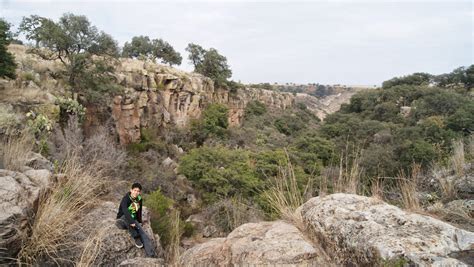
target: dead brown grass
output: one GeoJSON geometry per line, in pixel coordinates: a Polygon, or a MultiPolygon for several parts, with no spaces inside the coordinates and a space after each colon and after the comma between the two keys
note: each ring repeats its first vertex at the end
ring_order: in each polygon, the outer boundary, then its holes
{"type": "Polygon", "coordinates": [[[460,177],[464,175],[465,158],[464,149],[464,144],[462,139],[455,141],[453,141],[453,153],[451,157],[451,164],[452,168],[457,176],[460,177]]]}
{"type": "Polygon", "coordinates": [[[15,136],[8,135],[0,144],[1,157],[3,158],[3,162],[4,168],[10,170],[15,171],[19,171],[27,162],[30,153],[34,147],[34,138],[32,134],[26,130],[23,130],[19,135],[15,136]]]}
{"type": "Polygon", "coordinates": [[[417,194],[417,181],[419,177],[421,169],[421,165],[417,164],[413,164],[412,167],[410,176],[405,175],[404,171],[400,171],[397,180],[400,191],[402,196],[402,200],[404,208],[411,211],[421,211],[419,200],[417,194]]]}
{"type": "Polygon", "coordinates": [[[351,156],[349,152],[349,143],[347,143],[345,151],[341,152],[339,167],[339,173],[333,182],[334,186],[334,192],[341,192],[353,194],[357,194],[359,191],[360,180],[362,172],[360,165],[360,163],[362,152],[361,148],[355,148],[351,156]]]}
{"type": "Polygon", "coordinates": [[[372,180],[370,191],[371,191],[371,196],[374,198],[381,200],[383,200],[383,185],[381,180],[380,177],[376,177],[376,178],[372,180]]]}
{"type": "Polygon", "coordinates": [[[79,245],[72,241],[72,236],[81,229],[80,220],[78,220],[85,212],[91,208],[94,202],[89,200],[97,197],[101,192],[103,181],[96,169],[92,166],[85,166],[81,165],[77,157],[71,154],[59,169],[62,175],[57,184],[52,187],[50,191],[43,194],[39,202],[39,207],[32,226],[31,234],[24,244],[18,255],[18,261],[29,264],[36,265],[46,261],[52,261],[58,264],[66,259],[60,258],[59,251],[70,250],[75,248],[79,245]]]}
{"type": "Polygon", "coordinates": [[[438,180],[439,184],[439,186],[443,199],[448,200],[456,199],[457,197],[457,193],[455,188],[456,176],[454,176],[450,175],[450,171],[447,169],[442,167],[437,166],[433,167],[432,172],[433,176],[438,180]]]}
{"type": "Polygon", "coordinates": [[[83,243],[82,247],[83,247],[80,258],[76,264],[77,267],[86,267],[93,266],[96,259],[101,250],[102,242],[109,229],[110,228],[104,227],[92,232],[88,237],[83,243]]]}
{"type": "Polygon", "coordinates": [[[180,242],[182,233],[181,229],[180,212],[174,209],[171,211],[170,220],[171,224],[170,229],[170,242],[166,250],[165,257],[168,266],[179,266],[180,248],[180,242]]]}
{"type": "Polygon", "coordinates": [[[297,210],[306,200],[309,196],[308,191],[310,185],[309,182],[304,190],[299,189],[296,176],[293,167],[289,158],[288,153],[286,153],[287,159],[286,165],[279,167],[279,173],[273,180],[272,186],[267,191],[263,192],[263,196],[267,201],[272,209],[283,219],[293,224],[303,230],[303,221],[301,215],[297,210]]]}

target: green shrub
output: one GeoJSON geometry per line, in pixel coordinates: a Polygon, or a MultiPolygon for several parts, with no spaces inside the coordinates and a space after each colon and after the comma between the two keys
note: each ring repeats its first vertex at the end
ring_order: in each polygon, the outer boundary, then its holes
{"type": "Polygon", "coordinates": [[[281,117],[276,119],[274,123],[275,128],[280,132],[284,134],[289,136],[294,134],[305,127],[305,123],[302,121],[300,117],[298,117],[294,114],[285,114],[281,117]]]}
{"type": "Polygon", "coordinates": [[[220,138],[224,138],[227,134],[228,122],[228,109],[225,105],[215,103],[208,106],[203,112],[202,117],[198,120],[192,120],[190,128],[192,138],[198,145],[202,145],[207,138],[214,136],[220,138]]]}
{"type": "Polygon", "coordinates": [[[202,192],[204,201],[208,203],[213,202],[220,198],[226,198],[236,195],[240,195],[245,197],[252,196],[261,183],[251,165],[249,154],[247,151],[239,149],[233,150],[222,147],[201,147],[192,150],[181,158],[179,168],[179,172],[183,174],[194,183],[197,188],[202,192]]]}
{"type": "Polygon", "coordinates": [[[244,116],[247,118],[251,116],[259,116],[265,114],[267,111],[265,104],[261,103],[263,102],[257,101],[256,100],[248,103],[245,109],[244,116]]]}
{"type": "Polygon", "coordinates": [[[132,153],[138,153],[145,152],[151,149],[156,151],[164,155],[168,154],[168,149],[166,144],[157,133],[157,127],[151,127],[147,128],[140,128],[141,136],[140,142],[136,143],[132,143],[127,146],[127,150],[132,153]]]}
{"type": "Polygon", "coordinates": [[[144,206],[148,207],[151,211],[151,224],[153,231],[159,235],[161,239],[163,245],[166,246],[169,244],[171,236],[170,235],[170,231],[171,219],[169,215],[169,212],[172,207],[174,203],[173,200],[167,197],[162,194],[161,190],[157,190],[148,195],[144,196],[144,206]]]}
{"type": "Polygon", "coordinates": [[[53,121],[50,120],[46,115],[40,114],[36,114],[35,112],[31,111],[26,114],[26,116],[28,119],[27,124],[31,130],[33,134],[34,134],[38,137],[44,135],[52,131],[53,125],[53,121]]]}
{"type": "Polygon", "coordinates": [[[335,162],[333,162],[335,146],[332,142],[326,139],[319,137],[316,133],[312,132],[307,132],[299,136],[292,145],[290,151],[294,154],[297,159],[297,164],[303,166],[306,173],[311,174],[319,174],[319,173],[323,166],[327,166],[335,162]]]}
{"type": "Polygon", "coordinates": [[[85,117],[86,112],[86,108],[82,106],[79,102],[71,98],[64,98],[60,97],[55,100],[55,104],[60,106],[60,114],[59,116],[60,122],[64,123],[67,122],[70,116],[77,116],[79,120],[79,121],[83,121],[85,117]]]}

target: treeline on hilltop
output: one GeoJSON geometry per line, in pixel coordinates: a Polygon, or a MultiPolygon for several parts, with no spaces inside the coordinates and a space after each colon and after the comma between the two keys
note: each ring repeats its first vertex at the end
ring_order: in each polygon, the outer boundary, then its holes
{"type": "MultiPolygon", "coordinates": [[[[36,15],[23,18],[16,33],[10,32],[11,24],[0,18],[0,77],[15,78],[15,70],[16,66],[12,54],[7,51],[7,45],[11,43],[23,43],[14,37],[20,34],[29,42],[30,48],[28,52],[33,53],[46,60],[58,60],[64,65],[64,72],[56,74],[67,82],[67,89],[73,98],[78,98],[83,102],[100,102],[104,97],[121,92],[120,86],[114,82],[112,75],[115,65],[115,59],[120,56],[155,61],[171,65],[180,65],[183,57],[167,42],[160,38],[153,39],[148,36],[135,36],[121,48],[111,35],[97,29],[85,16],[66,13],[56,21],[36,15]]],[[[214,80],[217,86],[233,90],[243,85],[228,80],[232,74],[226,58],[213,48],[205,49],[199,45],[190,43],[186,49],[189,54],[188,58],[195,67],[194,71],[209,77],[214,80]]]]}
{"type": "Polygon", "coordinates": [[[295,95],[298,93],[304,93],[318,98],[322,98],[331,95],[339,93],[345,90],[351,90],[353,87],[336,84],[334,85],[325,85],[317,83],[299,84],[289,83],[281,84],[273,83],[275,84],[265,83],[260,83],[256,84],[249,84],[249,87],[255,88],[259,88],[268,90],[272,90],[280,92],[287,92],[291,93],[295,95]]]}

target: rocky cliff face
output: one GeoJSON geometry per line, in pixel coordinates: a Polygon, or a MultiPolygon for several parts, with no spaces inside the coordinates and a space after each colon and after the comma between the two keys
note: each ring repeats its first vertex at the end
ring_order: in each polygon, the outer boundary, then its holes
{"type": "Polygon", "coordinates": [[[30,226],[38,207],[38,203],[42,193],[47,189],[52,179],[52,165],[40,155],[32,152],[27,163],[28,166],[23,166],[21,171],[11,171],[0,168],[0,265],[5,264],[11,259],[14,258],[21,248],[23,238],[28,235],[30,226]]]}
{"type": "Polygon", "coordinates": [[[236,126],[241,124],[245,108],[248,102],[255,100],[265,103],[270,108],[284,109],[294,105],[295,97],[288,93],[278,93],[267,90],[250,88],[239,89],[235,92],[231,92],[225,89],[216,88],[212,80],[199,74],[182,72],[168,67],[136,60],[123,59],[119,68],[117,76],[120,84],[126,88],[125,94],[114,99],[113,106],[113,115],[122,145],[140,140],[140,127],[157,126],[164,126],[171,124],[181,127],[188,125],[191,119],[199,118],[204,108],[211,103],[220,103],[226,105],[229,109],[229,125],[236,126]]]}
{"type": "MultiPolygon", "coordinates": [[[[111,108],[113,120],[122,145],[138,141],[140,137],[140,127],[166,127],[171,124],[180,127],[187,126],[192,119],[200,117],[204,108],[211,103],[220,103],[226,105],[229,109],[229,116],[228,121],[231,126],[237,126],[242,123],[245,107],[251,101],[256,100],[266,104],[268,109],[285,109],[292,106],[297,102],[305,103],[312,112],[322,119],[329,113],[338,110],[341,104],[348,101],[355,91],[349,91],[321,99],[305,94],[293,94],[253,88],[238,89],[232,92],[224,89],[215,87],[212,80],[199,74],[186,72],[163,65],[131,59],[120,59],[116,66],[115,76],[117,80],[125,89],[124,95],[115,97],[109,107],[88,106],[85,124],[86,135],[93,127],[103,123],[104,118],[99,119],[105,109],[111,108]]],[[[62,95],[65,87],[64,81],[55,78],[63,67],[59,61],[47,61],[26,52],[27,47],[19,45],[10,45],[8,50],[15,55],[18,66],[19,77],[15,80],[0,80],[0,102],[10,104],[25,113],[29,108],[37,106],[54,106],[54,95],[62,95]]]]}

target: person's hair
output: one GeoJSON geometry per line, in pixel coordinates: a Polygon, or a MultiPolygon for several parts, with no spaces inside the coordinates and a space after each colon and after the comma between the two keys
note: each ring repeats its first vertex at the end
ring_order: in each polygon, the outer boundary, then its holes
{"type": "Polygon", "coordinates": [[[133,183],[131,187],[131,189],[138,188],[141,190],[142,190],[142,188],[141,184],[136,182],[137,183],[133,183]]]}

